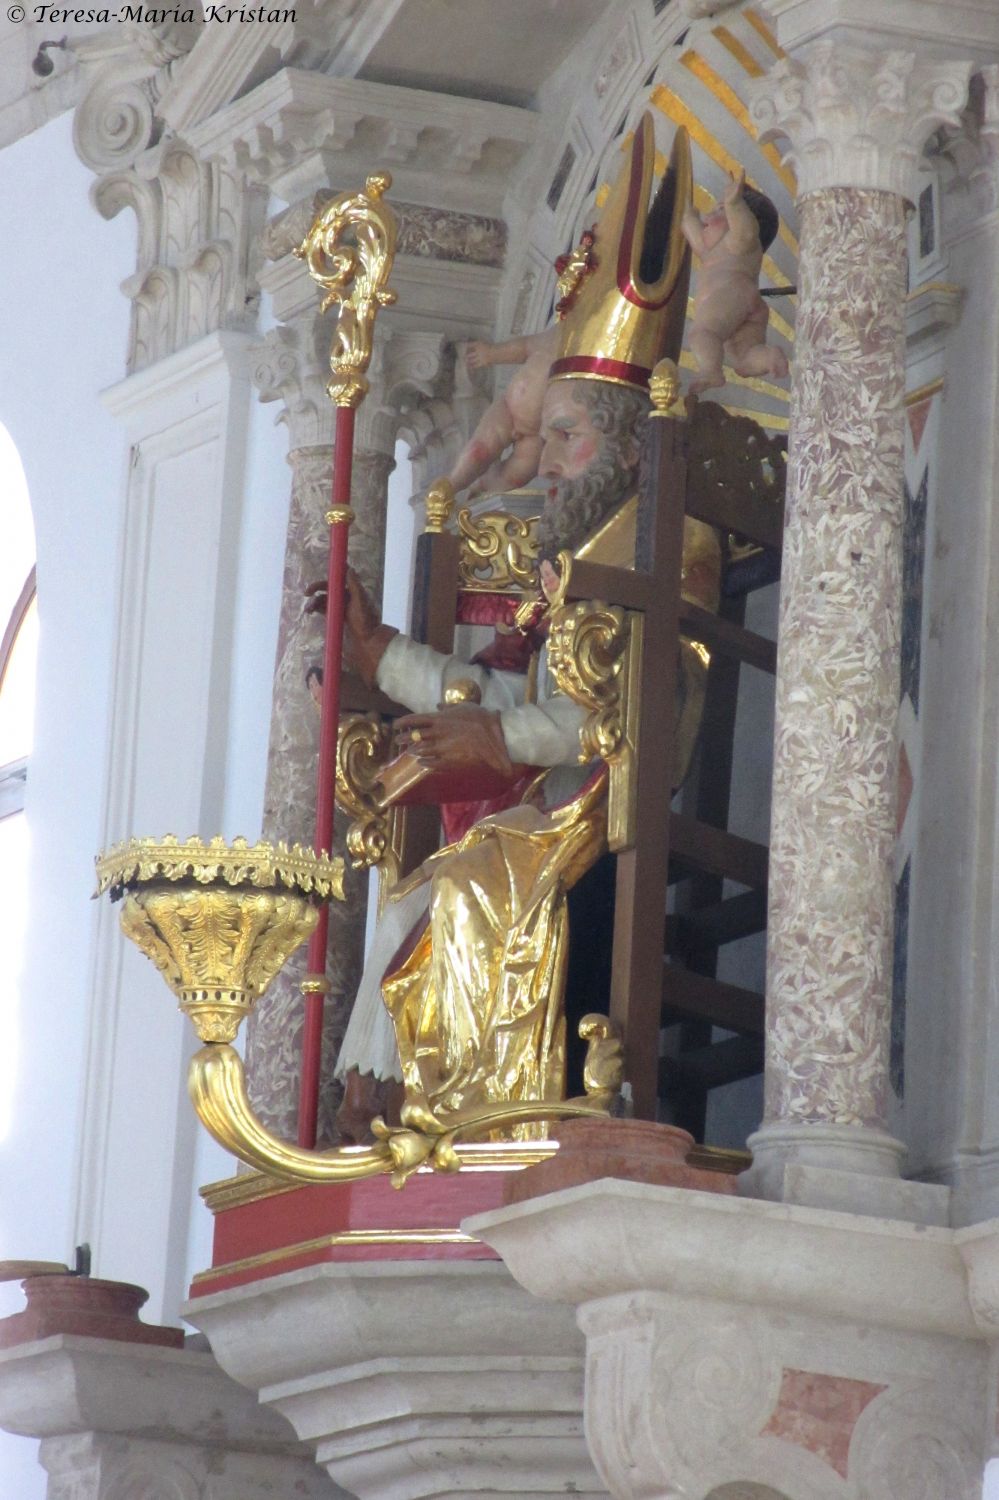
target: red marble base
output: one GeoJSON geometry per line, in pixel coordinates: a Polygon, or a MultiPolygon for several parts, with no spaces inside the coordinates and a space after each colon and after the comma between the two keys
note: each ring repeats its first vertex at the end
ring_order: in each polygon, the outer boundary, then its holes
{"type": "Polygon", "coordinates": [[[686,1164],[694,1143],[692,1136],[675,1127],[644,1121],[610,1119],[568,1121],[558,1127],[559,1150],[555,1155],[507,1179],[504,1202],[510,1205],[563,1189],[606,1178],[734,1195],[738,1181],[731,1175],[686,1164]]]}
{"type": "Polygon", "coordinates": [[[72,1334],[118,1341],[181,1348],[185,1335],[181,1328],[148,1325],[139,1321],[139,1309],[148,1299],[148,1293],[139,1286],[66,1274],[36,1276],[21,1282],[28,1304],[23,1311],[0,1321],[0,1348],[7,1348],[59,1334],[72,1334]]]}

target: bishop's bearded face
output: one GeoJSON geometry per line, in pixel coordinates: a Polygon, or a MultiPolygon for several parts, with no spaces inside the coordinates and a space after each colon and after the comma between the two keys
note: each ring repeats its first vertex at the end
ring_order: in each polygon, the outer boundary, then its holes
{"type": "Polygon", "coordinates": [[[537,529],[541,558],[553,559],[561,549],[576,549],[634,489],[636,485],[642,423],[649,409],[646,394],[628,387],[592,380],[555,380],[548,386],[542,411],[541,430],[543,445],[538,474],[551,482],[537,529]]]}

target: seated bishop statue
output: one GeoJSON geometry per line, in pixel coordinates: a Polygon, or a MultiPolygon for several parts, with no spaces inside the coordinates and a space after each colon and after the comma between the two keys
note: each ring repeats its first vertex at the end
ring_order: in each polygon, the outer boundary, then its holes
{"type": "MultiPolygon", "coordinates": [[[[687,251],[679,223],[690,192],[686,139],[677,143],[669,171],[650,208],[654,146],[651,119],[644,117],[629,147],[622,172],[562,282],[554,357],[541,371],[538,475],[547,484],[537,528],[539,588],[519,611],[515,640],[508,629],[472,662],[440,653],[384,625],[356,577],[349,579],[346,624],[355,665],[367,682],[412,711],[395,723],[408,752],[425,772],[465,785],[478,772],[487,772],[503,790],[479,807],[480,816],[391,891],[376,930],[337,1065],[346,1092],[338,1123],[345,1139],[361,1140],[392,1079],[437,1113],[509,1101],[562,1099],[566,1087],[565,985],[569,936],[567,892],[606,850],[607,767],[582,757],[580,732],[588,712],[558,689],[548,664],[546,637],[560,552],[622,567],[635,565],[638,475],[652,367],[663,355],[678,356],[687,296],[687,251]]],[[[716,609],[722,560],[718,537],[711,527],[686,519],[681,589],[686,600],[716,609]]],[[[704,686],[704,656],[686,641],[681,647],[674,764],[661,769],[678,786],[697,729],[704,686]]],[[[521,1139],[546,1132],[535,1124],[515,1127],[521,1139]]]]}

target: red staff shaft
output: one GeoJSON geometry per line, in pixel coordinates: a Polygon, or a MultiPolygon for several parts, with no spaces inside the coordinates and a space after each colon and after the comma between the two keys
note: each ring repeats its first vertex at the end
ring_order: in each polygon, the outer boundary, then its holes
{"type": "MultiPolygon", "coordinates": [[[[320,737],[317,778],[315,852],[330,854],[333,845],[335,772],[338,733],[346,593],[346,579],[355,412],[353,407],[338,406],[336,416],[329,555],[328,560],[326,624],[323,666],[320,737]]],[[[316,1144],[324,1001],[324,988],[318,987],[306,991],[297,1143],[311,1150],[316,1144]]],[[[328,903],[323,904],[308,947],[308,984],[325,981],[329,917],[328,903]]]]}

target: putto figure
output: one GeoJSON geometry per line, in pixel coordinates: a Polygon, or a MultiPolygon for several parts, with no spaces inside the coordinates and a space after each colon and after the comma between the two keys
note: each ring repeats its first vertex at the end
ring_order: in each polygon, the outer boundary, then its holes
{"type": "Polygon", "coordinates": [[[739,376],[769,375],[782,380],[788,373],[788,362],[782,350],[766,342],[769,312],[758,285],[763,255],[778,233],[778,214],[772,202],[762,194],[746,187],[742,169],[731,179],[722,199],[702,216],[689,207],[682,220],[683,233],[700,263],[695,292],[694,316],[688,342],[699,369],[689,388],[691,395],[726,385],[723,356],[739,376]]]}
{"type": "Polygon", "coordinates": [[[513,364],[522,366],[502,394],[490,404],[448,476],[456,493],[471,486],[473,493],[497,493],[519,487],[537,475],[542,445],[540,434],[541,409],[551,364],[558,346],[559,329],[555,326],[542,332],[497,343],[476,341],[469,344],[466,354],[467,365],[474,370],[492,365],[513,364]],[[508,448],[508,456],[499,461],[508,448]]]}
{"type": "MultiPolygon", "coordinates": [[[[524,367],[487,409],[447,477],[456,493],[470,486],[472,494],[505,492],[525,484],[537,475],[543,443],[540,434],[542,406],[552,364],[560,344],[561,334],[557,324],[542,332],[495,343],[475,341],[467,345],[466,362],[472,371],[492,365],[513,364],[524,367]]],[[[577,247],[555,261],[559,296],[555,313],[560,323],[569,313],[587,276],[596,269],[595,230],[585,230],[577,247]]]]}

